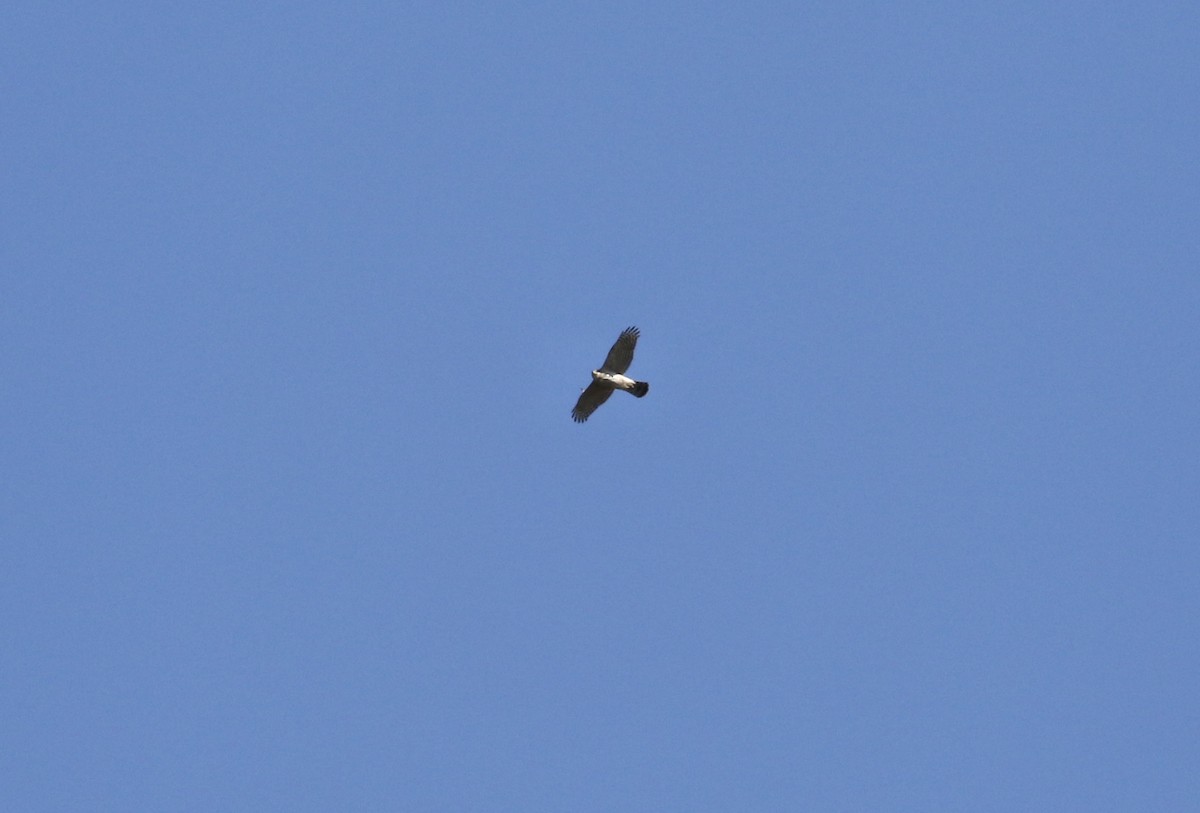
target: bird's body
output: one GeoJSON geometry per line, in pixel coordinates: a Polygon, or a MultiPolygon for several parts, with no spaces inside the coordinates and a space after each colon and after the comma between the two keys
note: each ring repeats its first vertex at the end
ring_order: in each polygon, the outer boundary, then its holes
{"type": "Polygon", "coordinates": [[[595,381],[608,383],[614,388],[632,391],[636,390],[638,382],[631,378],[624,375],[607,373],[600,371],[593,371],[592,376],[595,381]]]}
{"type": "Polygon", "coordinates": [[[602,367],[592,372],[593,381],[581,394],[572,412],[572,419],[580,423],[586,421],[591,414],[610,397],[615,388],[627,391],[640,398],[647,394],[649,387],[648,383],[634,380],[624,374],[632,362],[635,347],[640,333],[636,327],[630,327],[622,332],[610,350],[602,367]]]}

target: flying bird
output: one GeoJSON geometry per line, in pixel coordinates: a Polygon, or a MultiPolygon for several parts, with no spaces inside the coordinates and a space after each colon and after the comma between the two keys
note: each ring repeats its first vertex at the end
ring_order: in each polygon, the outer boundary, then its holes
{"type": "Polygon", "coordinates": [[[584,389],[571,413],[573,420],[579,423],[586,421],[594,411],[606,401],[615,389],[625,390],[640,398],[647,394],[649,387],[647,382],[637,381],[624,375],[633,360],[635,347],[640,334],[637,327],[628,327],[621,333],[609,352],[601,368],[592,372],[592,382],[584,389]]]}

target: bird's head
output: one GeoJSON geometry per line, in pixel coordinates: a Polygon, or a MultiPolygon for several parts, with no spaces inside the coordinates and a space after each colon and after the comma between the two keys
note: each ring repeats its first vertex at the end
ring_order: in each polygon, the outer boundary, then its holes
{"type": "Polygon", "coordinates": [[[600,380],[602,377],[602,373],[598,370],[593,370],[591,374],[594,380],[600,380]]]}

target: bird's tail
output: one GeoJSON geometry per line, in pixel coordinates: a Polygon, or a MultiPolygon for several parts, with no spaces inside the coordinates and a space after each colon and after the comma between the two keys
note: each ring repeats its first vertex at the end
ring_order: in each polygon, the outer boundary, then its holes
{"type": "Polygon", "coordinates": [[[634,386],[631,391],[635,396],[640,398],[646,395],[649,389],[649,385],[647,382],[635,381],[634,386]]]}

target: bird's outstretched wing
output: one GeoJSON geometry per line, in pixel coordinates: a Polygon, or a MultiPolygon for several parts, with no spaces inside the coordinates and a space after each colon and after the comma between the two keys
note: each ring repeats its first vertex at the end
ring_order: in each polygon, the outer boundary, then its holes
{"type": "Polygon", "coordinates": [[[613,389],[611,385],[604,384],[598,381],[593,381],[581,394],[571,414],[574,421],[582,423],[587,420],[590,415],[611,396],[613,389]]]}
{"type": "Polygon", "coordinates": [[[640,334],[637,327],[628,327],[620,335],[610,350],[600,372],[624,374],[633,361],[635,347],[640,334]]]}

